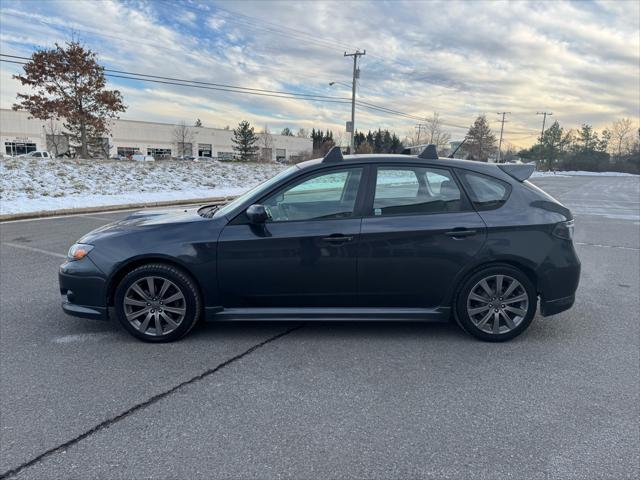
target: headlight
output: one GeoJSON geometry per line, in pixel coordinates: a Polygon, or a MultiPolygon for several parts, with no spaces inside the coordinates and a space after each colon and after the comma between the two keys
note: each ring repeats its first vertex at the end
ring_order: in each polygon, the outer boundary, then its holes
{"type": "Polygon", "coordinates": [[[553,235],[559,238],[568,240],[572,240],[573,236],[574,228],[574,219],[556,224],[553,230],[553,235]]]}
{"type": "Polygon", "coordinates": [[[92,245],[86,244],[77,243],[72,245],[69,250],[67,255],[69,260],[79,260],[83,258],[94,248],[92,245]]]}

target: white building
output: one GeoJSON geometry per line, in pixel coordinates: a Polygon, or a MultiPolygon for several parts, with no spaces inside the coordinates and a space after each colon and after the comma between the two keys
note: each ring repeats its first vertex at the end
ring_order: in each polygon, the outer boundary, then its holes
{"type": "MultiPolygon", "coordinates": [[[[233,134],[232,130],[203,127],[187,127],[186,141],[178,144],[176,130],[180,130],[180,125],[151,122],[127,120],[115,120],[111,122],[110,137],[102,140],[109,156],[120,155],[126,156],[136,153],[151,155],[158,159],[181,155],[188,155],[214,157],[225,160],[231,159],[234,154],[232,139],[233,134]]],[[[0,109],[0,139],[3,148],[2,153],[9,155],[18,155],[37,150],[45,150],[62,155],[68,151],[68,142],[64,136],[54,134],[63,131],[61,122],[54,123],[54,128],[46,121],[30,118],[27,112],[0,109]]],[[[259,155],[265,160],[294,161],[312,150],[312,139],[271,134],[271,142],[264,142],[262,136],[258,133],[259,141],[255,144],[260,147],[259,155]]]]}

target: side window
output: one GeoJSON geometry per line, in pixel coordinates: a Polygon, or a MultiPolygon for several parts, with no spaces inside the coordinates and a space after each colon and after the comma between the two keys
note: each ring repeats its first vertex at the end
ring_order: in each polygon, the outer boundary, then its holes
{"type": "Polygon", "coordinates": [[[39,158],[43,156],[42,155],[40,152],[35,152],[33,155],[33,157],[39,158]]]}
{"type": "Polygon", "coordinates": [[[267,198],[263,203],[269,210],[272,222],[349,218],[353,215],[358,190],[362,173],[362,167],[321,173],[284,188],[267,198]]]}
{"type": "Polygon", "coordinates": [[[451,174],[448,170],[426,167],[378,167],[373,208],[374,216],[425,214],[462,211],[463,207],[461,193],[451,174]]]}
{"type": "Polygon", "coordinates": [[[469,192],[470,198],[475,208],[481,210],[488,210],[498,208],[503,205],[509,196],[511,189],[509,184],[498,179],[486,175],[464,171],[460,171],[463,180],[469,192]]]}

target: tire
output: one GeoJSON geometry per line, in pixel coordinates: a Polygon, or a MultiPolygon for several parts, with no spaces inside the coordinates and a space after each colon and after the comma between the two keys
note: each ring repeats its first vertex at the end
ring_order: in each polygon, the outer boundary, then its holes
{"type": "Polygon", "coordinates": [[[131,334],[141,340],[155,343],[175,341],[187,334],[196,324],[201,315],[201,301],[195,281],[185,271],[170,265],[159,263],[152,263],[135,268],[124,277],[117,287],[115,295],[115,306],[116,316],[124,328],[131,334]]]}
{"type": "Polygon", "coordinates": [[[522,271],[508,265],[495,265],[480,269],[474,272],[462,282],[454,299],[454,318],[464,331],[481,340],[492,342],[500,342],[509,340],[519,335],[529,327],[535,315],[537,306],[537,292],[529,278],[522,271]]]}

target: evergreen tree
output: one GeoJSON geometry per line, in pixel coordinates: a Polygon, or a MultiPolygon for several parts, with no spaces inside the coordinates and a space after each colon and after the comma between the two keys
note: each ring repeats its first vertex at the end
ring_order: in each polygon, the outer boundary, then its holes
{"type": "Polygon", "coordinates": [[[248,121],[244,120],[239,123],[237,128],[233,130],[232,142],[234,143],[233,149],[238,153],[240,160],[245,161],[253,160],[259,147],[254,144],[258,141],[258,138],[253,127],[251,127],[248,121]]]}
{"type": "Polygon", "coordinates": [[[286,136],[293,136],[293,134],[291,130],[287,127],[286,127],[281,131],[281,135],[286,136]]]}
{"type": "Polygon", "coordinates": [[[198,118],[197,118],[195,123],[194,126],[197,127],[203,127],[203,125],[200,119],[198,118]]]}
{"type": "Polygon", "coordinates": [[[469,159],[487,162],[490,155],[497,150],[496,143],[496,138],[490,128],[485,114],[477,117],[474,123],[470,128],[467,134],[467,141],[463,147],[469,156],[469,159]]]}

